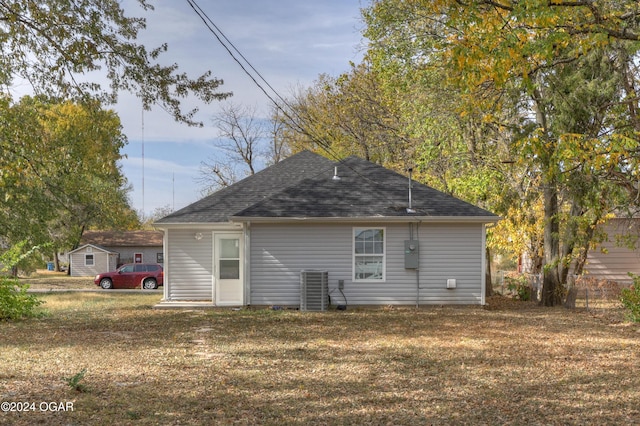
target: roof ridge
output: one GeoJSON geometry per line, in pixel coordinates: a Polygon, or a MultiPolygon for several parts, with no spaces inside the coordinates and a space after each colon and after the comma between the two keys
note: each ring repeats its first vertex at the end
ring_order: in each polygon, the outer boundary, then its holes
{"type": "Polygon", "coordinates": [[[413,181],[412,192],[413,207],[417,214],[405,211],[409,204],[408,177],[396,171],[356,156],[352,156],[334,163],[339,167],[341,163],[349,172],[337,172],[341,179],[334,185],[327,168],[316,174],[286,187],[232,215],[236,217],[341,217],[345,218],[357,216],[385,217],[398,216],[425,217],[453,217],[495,216],[493,213],[418,181],[413,181]],[[323,173],[327,174],[322,178],[317,177],[323,173]]]}

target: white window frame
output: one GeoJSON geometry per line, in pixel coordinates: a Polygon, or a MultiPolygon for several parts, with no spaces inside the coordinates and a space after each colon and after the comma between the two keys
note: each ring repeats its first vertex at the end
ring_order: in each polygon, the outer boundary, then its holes
{"type": "Polygon", "coordinates": [[[386,282],[386,258],[387,248],[386,235],[387,237],[386,227],[373,226],[371,227],[354,227],[352,230],[352,278],[354,282],[374,282],[378,283],[382,282],[386,282]],[[374,253],[356,253],[356,235],[361,232],[368,230],[373,230],[382,231],[383,236],[382,241],[382,254],[374,253]],[[356,257],[378,257],[382,256],[382,276],[379,278],[358,278],[356,275],[356,257]]]}
{"type": "Polygon", "coordinates": [[[85,262],[85,266],[95,266],[95,256],[92,252],[91,254],[85,254],[84,258],[85,262]],[[91,263],[88,263],[87,260],[90,257],[92,259],[91,263]]]}

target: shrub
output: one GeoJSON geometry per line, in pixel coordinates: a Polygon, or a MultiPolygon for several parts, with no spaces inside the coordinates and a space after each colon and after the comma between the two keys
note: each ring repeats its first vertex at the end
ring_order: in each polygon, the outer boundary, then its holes
{"type": "MultiPolygon", "coordinates": [[[[20,283],[17,278],[4,275],[0,275],[0,320],[19,320],[24,318],[37,316],[35,309],[43,303],[36,295],[27,293],[28,285],[20,283]]],[[[23,241],[10,248],[0,256],[0,265],[4,265],[5,271],[13,269],[26,259],[33,256],[41,247],[37,246],[33,247],[29,250],[25,250],[27,243],[23,241]]]]}
{"type": "Polygon", "coordinates": [[[0,320],[19,320],[24,318],[37,316],[35,309],[43,303],[36,295],[27,293],[28,285],[19,283],[16,278],[4,276],[0,276],[0,320]]]}
{"type": "Polygon", "coordinates": [[[78,392],[85,392],[89,389],[82,383],[80,383],[83,379],[86,372],[86,368],[83,368],[81,371],[70,377],[63,377],[63,379],[67,384],[70,388],[78,392]]]}
{"type": "Polygon", "coordinates": [[[629,288],[622,289],[621,294],[621,301],[623,305],[627,310],[627,314],[629,319],[634,322],[640,322],[640,276],[629,274],[633,277],[634,284],[629,288]]]}
{"type": "Polygon", "coordinates": [[[527,301],[531,300],[531,286],[527,279],[526,275],[517,275],[513,276],[505,276],[505,281],[507,284],[507,289],[511,292],[515,294],[515,298],[522,301],[527,301]]]}

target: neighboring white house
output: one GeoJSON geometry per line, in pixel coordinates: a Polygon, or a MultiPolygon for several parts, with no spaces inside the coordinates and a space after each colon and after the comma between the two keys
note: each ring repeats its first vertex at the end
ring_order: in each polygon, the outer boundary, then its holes
{"type": "Polygon", "coordinates": [[[304,308],[320,299],[319,309],[325,309],[325,299],[336,305],[485,304],[485,225],[500,220],[494,214],[416,182],[411,183],[407,177],[356,157],[334,162],[306,150],[157,221],[154,225],[164,233],[165,280],[163,300],[159,306],[188,306],[194,302],[214,306],[274,305],[304,308]]]}
{"type": "Polygon", "coordinates": [[[79,248],[69,252],[70,276],[89,276],[115,270],[120,265],[127,263],[163,263],[163,233],[158,231],[144,230],[136,230],[132,231],[85,231],[81,239],[79,248]],[[109,260],[105,260],[108,255],[109,260]]]}

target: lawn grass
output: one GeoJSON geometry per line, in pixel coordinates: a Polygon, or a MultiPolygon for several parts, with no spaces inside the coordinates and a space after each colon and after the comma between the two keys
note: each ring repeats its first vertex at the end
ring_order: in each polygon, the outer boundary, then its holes
{"type": "Polygon", "coordinates": [[[44,425],[267,424],[280,425],[415,424],[632,424],[640,419],[640,326],[620,321],[620,308],[613,308],[606,314],[560,308],[542,308],[532,304],[493,298],[487,307],[451,307],[367,309],[314,313],[262,310],[152,310],[160,296],[156,294],[63,293],[42,295],[49,316],[17,323],[0,323],[0,402],[73,402],[73,412],[0,412],[0,424],[44,425]],[[72,389],[67,380],[85,369],[83,393],[72,389]]]}
{"type": "Polygon", "coordinates": [[[94,277],[71,277],[65,272],[58,272],[43,270],[38,270],[27,277],[20,277],[19,279],[20,283],[29,285],[29,288],[35,290],[53,290],[76,289],[96,289],[97,287],[93,281],[94,277]]]}

